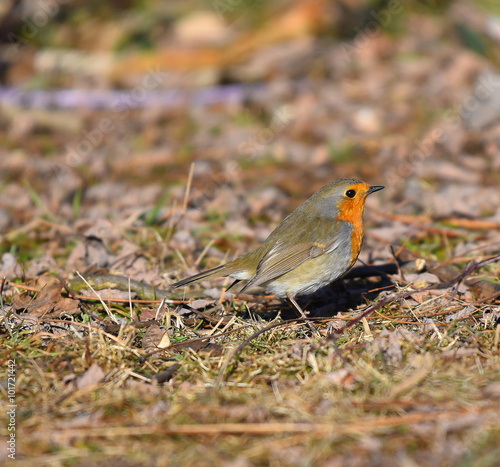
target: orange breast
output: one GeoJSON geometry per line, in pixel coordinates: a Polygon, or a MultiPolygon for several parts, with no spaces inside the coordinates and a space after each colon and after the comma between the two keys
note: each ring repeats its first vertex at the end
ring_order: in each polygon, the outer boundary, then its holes
{"type": "Polygon", "coordinates": [[[363,223],[362,219],[363,217],[365,197],[361,197],[358,199],[346,199],[341,202],[339,206],[339,214],[335,219],[348,222],[353,226],[351,237],[351,256],[350,267],[354,264],[357,259],[361,249],[363,241],[363,223]]]}
{"type": "Polygon", "coordinates": [[[351,247],[352,245],[351,255],[350,268],[355,263],[359,255],[362,246],[363,240],[363,232],[362,227],[358,228],[355,227],[351,235],[351,247]]]}

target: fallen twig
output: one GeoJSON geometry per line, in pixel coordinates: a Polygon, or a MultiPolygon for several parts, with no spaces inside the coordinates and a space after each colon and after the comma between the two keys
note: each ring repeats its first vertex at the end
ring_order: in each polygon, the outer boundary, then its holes
{"type": "Polygon", "coordinates": [[[99,438],[153,435],[213,435],[228,434],[251,435],[263,435],[293,433],[306,433],[318,436],[335,436],[350,434],[369,433],[378,430],[433,421],[458,419],[472,414],[477,415],[482,413],[492,415],[490,420],[486,420],[491,427],[499,427],[498,422],[494,419],[496,408],[490,405],[478,410],[439,411],[428,413],[418,413],[383,417],[371,420],[344,424],[332,423],[232,423],[206,424],[188,424],[167,426],[159,424],[147,426],[122,426],[75,428],[71,430],[55,429],[34,434],[35,438],[44,439],[49,435],[51,440],[56,439],[60,442],[69,438],[99,438]]]}

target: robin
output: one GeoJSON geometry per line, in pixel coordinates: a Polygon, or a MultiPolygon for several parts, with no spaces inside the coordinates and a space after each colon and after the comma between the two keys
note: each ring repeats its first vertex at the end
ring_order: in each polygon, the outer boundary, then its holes
{"type": "Polygon", "coordinates": [[[288,300],[295,309],[304,317],[304,312],[295,300],[298,295],[310,294],[345,275],[357,260],[363,241],[363,223],[362,219],[367,196],[384,188],[383,186],[371,186],[360,180],[352,178],[342,178],[331,182],[320,189],[284,219],[268,237],[260,247],[228,263],[184,279],[171,285],[171,288],[177,288],[205,279],[219,277],[230,277],[236,279],[230,287],[241,280],[248,281],[241,292],[260,286],[265,288],[267,292],[288,300]]]}

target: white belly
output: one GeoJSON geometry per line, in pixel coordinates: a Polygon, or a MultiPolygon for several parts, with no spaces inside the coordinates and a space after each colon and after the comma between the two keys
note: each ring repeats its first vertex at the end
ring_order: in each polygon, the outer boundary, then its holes
{"type": "Polygon", "coordinates": [[[351,257],[350,251],[343,252],[338,250],[322,255],[316,258],[307,261],[291,271],[281,276],[270,281],[265,285],[266,291],[283,298],[290,294],[294,295],[292,296],[310,294],[338,279],[348,271],[351,257]]]}

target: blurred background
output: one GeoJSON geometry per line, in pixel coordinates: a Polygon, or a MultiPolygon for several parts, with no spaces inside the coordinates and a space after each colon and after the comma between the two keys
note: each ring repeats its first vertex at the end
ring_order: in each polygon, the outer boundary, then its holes
{"type": "MultiPolygon", "coordinates": [[[[179,465],[241,467],[254,465],[403,466],[498,466],[499,452],[499,263],[494,261],[455,286],[449,284],[469,262],[500,253],[500,2],[492,0],[292,0],[176,0],[0,0],[0,347],[3,360],[0,389],[10,404],[1,433],[13,451],[11,425],[17,416],[17,459],[24,465],[179,465]],[[321,186],[339,177],[356,177],[387,188],[367,198],[365,244],[359,258],[370,266],[300,302],[312,315],[329,317],[318,327],[325,339],[316,339],[301,322],[251,335],[293,312],[276,298],[235,296],[218,281],[204,281],[184,290],[168,291],[169,304],[135,300],[147,289],[133,279],[162,290],[170,283],[256,248],[285,216],[321,186]],[[398,275],[364,277],[399,254],[398,275]],[[76,271],[99,286],[99,292],[81,290],[76,271]],[[402,290],[393,303],[378,301],[402,290]],[[12,371],[17,379],[13,398],[12,371]]],[[[0,465],[8,453],[0,448],[0,465]]]]}
{"type": "MultiPolygon", "coordinates": [[[[468,236],[443,235],[420,227],[422,223],[449,222],[467,228],[465,221],[483,222],[492,228],[500,224],[500,74],[500,5],[493,1],[413,1],[323,0],[279,1],[223,0],[171,2],[156,0],[117,0],[105,2],[72,0],[1,0],[0,11],[0,251],[4,253],[3,274],[17,263],[43,257],[67,270],[95,264],[106,267],[107,261],[68,255],[84,235],[104,238],[111,255],[141,247],[158,238],[170,241],[166,258],[177,248],[194,258],[208,241],[217,239],[210,253],[221,259],[226,249],[240,252],[261,242],[283,216],[322,185],[338,177],[357,177],[388,188],[369,201],[367,213],[374,247],[408,240],[426,253],[443,257],[462,254],[470,246],[468,236]],[[112,226],[130,230],[126,243],[113,244],[112,226]]],[[[145,265],[136,278],[154,280],[145,265]]],[[[39,264],[31,273],[43,271],[39,264]]]]}

